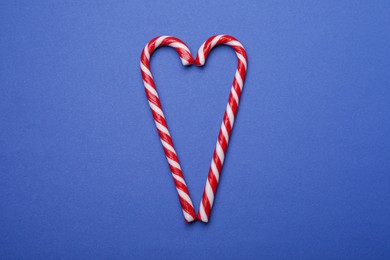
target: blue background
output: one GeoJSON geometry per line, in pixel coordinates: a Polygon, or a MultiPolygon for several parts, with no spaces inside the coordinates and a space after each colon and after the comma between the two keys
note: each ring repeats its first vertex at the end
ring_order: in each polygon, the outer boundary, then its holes
{"type": "MultiPolygon", "coordinates": [[[[182,1],[93,1],[0,1],[0,259],[54,259],[150,259],[154,258],[183,259],[390,259],[390,1],[232,1],[228,3],[221,0],[186,4],[182,1]],[[249,58],[249,68],[241,104],[226,159],[210,223],[185,224],[169,170],[146,99],[139,69],[139,57],[144,44],[157,35],[173,35],[185,41],[194,54],[207,37],[223,33],[233,35],[246,47],[249,58]]],[[[204,68],[183,68],[175,51],[169,48],[159,49],[152,58],[152,69],[194,204],[198,208],[236,64],[235,53],[227,47],[219,47],[212,52],[204,68]]]]}

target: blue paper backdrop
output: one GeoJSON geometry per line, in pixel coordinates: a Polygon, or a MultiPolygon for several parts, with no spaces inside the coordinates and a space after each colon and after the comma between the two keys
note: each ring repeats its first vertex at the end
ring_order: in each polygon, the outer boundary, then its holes
{"type": "MultiPolygon", "coordinates": [[[[390,259],[390,1],[224,1],[182,1],[0,1],[0,259],[6,259],[369,259],[390,259]],[[185,41],[194,54],[205,38],[222,33],[233,35],[245,45],[249,58],[249,71],[210,223],[185,225],[173,183],[145,96],[139,69],[139,57],[144,44],[157,35],[173,35],[185,41]]],[[[227,47],[219,47],[212,52],[204,68],[184,68],[174,50],[167,48],[157,50],[152,60],[152,69],[194,204],[198,208],[236,64],[234,52],[227,47]]]]}

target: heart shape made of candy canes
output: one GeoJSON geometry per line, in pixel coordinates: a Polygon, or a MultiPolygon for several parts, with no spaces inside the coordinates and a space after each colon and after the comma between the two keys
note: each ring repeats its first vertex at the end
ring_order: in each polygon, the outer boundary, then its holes
{"type": "Polygon", "coordinates": [[[205,222],[209,221],[211,209],[212,207],[229,140],[238,108],[247,68],[247,57],[245,49],[239,41],[232,36],[224,35],[217,35],[211,37],[202,44],[198,52],[196,59],[194,60],[187,45],[179,39],[171,36],[162,36],[152,39],[145,47],[142,52],[140,62],[141,72],[147,97],[167,160],[173,177],[178,194],[184,216],[186,222],[191,222],[197,219],[205,222]],[[184,66],[194,64],[198,66],[203,66],[212,48],[222,44],[230,46],[235,50],[238,59],[238,63],[235,75],[229,96],[227,105],[218,137],[202,198],[202,200],[197,217],[194,209],[173,143],[154,82],[150,68],[150,59],[151,55],[158,47],[165,46],[173,47],[177,51],[184,66]]]}

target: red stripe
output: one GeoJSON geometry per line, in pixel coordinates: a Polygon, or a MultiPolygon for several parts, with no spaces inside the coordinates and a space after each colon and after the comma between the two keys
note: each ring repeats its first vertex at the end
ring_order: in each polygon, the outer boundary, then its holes
{"type": "Polygon", "coordinates": [[[218,181],[214,175],[218,173],[213,173],[212,169],[209,170],[208,181],[211,187],[214,194],[215,194],[217,188],[218,182],[218,181]]]}
{"type": "Polygon", "coordinates": [[[223,134],[221,130],[218,137],[218,141],[224,153],[225,153],[228,145],[228,143],[223,134]]]}
{"type": "Polygon", "coordinates": [[[217,153],[215,149],[213,156],[213,159],[216,166],[220,174],[221,174],[222,163],[220,159],[219,158],[218,154],[217,153]]]}
{"type": "Polygon", "coordinates": [[[231,93],[229,96],[228,102],[233,112],[234,116],[236,115],[235,111],[236,112],[238,108],[238,105],[236,101],[235,100],[235,99],[231,93]]]}
{"type": "Polygon", "coordinates": [[[182,198],[183,197],[178,196],[180,201],[181,206],[184,211],[190,215],[191,215],[194,220],[196,219],[196,214],[194,210],[193,206],[192,206],[186,201],[182,198]]]}
{"type": "Polygon", "coordinates": [[[232,85],[232,86],[236,92],[236,93],[238,97],[238,99],[240,99],[242,90],[241,89],[238,84],[235,78],[232,85]]]}
{"type": "Polygon", "coordinates": [[[183,178],[183,175],[181,170],[169,164],[170,169],[173,174],[176,175],[177,175],[183,178]]]}
{"type": "Polygon", "coordinates": [[[164,151],[167,157],[172,160],[178,162],[179,162],[177,155],[171,151],[164,147],[163,146],[164,150],[164,151]]]}
{"type": "MultiPolygon", "coordinates": [[[[210,209],[211,209],[209,200],[207,196],[206,192],[205,190],[203,194],[202,201],[203,207],[207,217],[208,218],[210,214],[210,209]]],[[[199,213],[198,215],[200,215],[199,213]]]]}
{"type": "Polygon", "coordinates": [[[223,119],[224,124],[226,128],[228,135],[229,137],[230,135],[232,130],[232,126],[231,126],[229,118],[227,112],[225,111],[223,119]]]}

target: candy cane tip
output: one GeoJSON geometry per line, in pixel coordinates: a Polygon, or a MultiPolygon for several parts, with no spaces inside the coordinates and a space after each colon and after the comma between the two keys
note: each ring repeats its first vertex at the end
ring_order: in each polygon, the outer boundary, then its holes
{"type": "Polygon", "coordinates": [[[198,66],[199,67],[204,66],[205,62],[206,61],[201,62],[198,56],[194,61],[194,65],[198,66]]]}
{"type": "Polygon", "coordinates": [[[209,222],[209,220],[207,216],[203,216],[205,217],[203,219],[202,216],[199,214],[198,213],[197,220],[202,222],[207,223],[209,222]]]}
{"type": "Polygon", "coordinates": [[[190,61],[182,59],[181,61],[183,66],[189,66],[193,64],[193,61],[189,60],[190,61]]]}
{"type": "Polygon", "coordinates": [[[192,223],[197,221],[197,218],[192,217],[190,218],[185,218],[185,222],[188,223],[192,223]]]}

